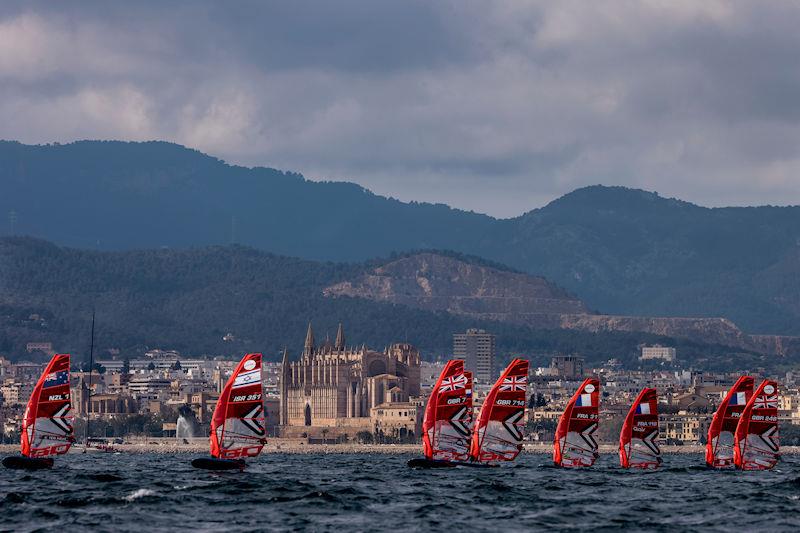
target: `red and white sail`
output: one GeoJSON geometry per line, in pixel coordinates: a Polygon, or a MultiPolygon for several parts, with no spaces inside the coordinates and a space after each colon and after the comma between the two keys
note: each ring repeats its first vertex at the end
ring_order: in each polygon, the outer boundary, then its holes
{"type": "Polygon", "coordinates": [[[431,392],[426,408],[423,424],[423,438],[424,454],[427,459],[449,461],[464,461],[468,459],[472,430],[472,373],[464,371],[463,360],[449,360],[431,392]]]}
{"type": "Polygon", "coordinates": [[[513,461],[521,451],[524,432],[524,416],[528,378],[528,360],[515,359],[505,370],[486,397],[474,430],[470,453],[470,459],[481,462],[513,461]]]}
{"type": "Polygon", "coordinates": [[[741,376],[729,391],[715,413],[708,430],[706,449],[706,462],[708,466],[715,468],[734,468],[734,435],[742,412],[752,396],[754,384],[754,379],[749,376],[741,376]]]}
{"type": "Polygon", "coordinates": [[[559,421],[555,435],[554,448],[554,461],[556,465],[567,467],[587,467],[592,466],[598,457],[598,445],[593,435],[598,427],[599,414],[600,382],[595,378],[588,378],[582,383],[568,403],[566,408],[559,421]]]}
{"type": "Polygon", "coordinates": [[[48,457],[67,453],[74,441],[71,409],[70,388],[70,354],[55,354],[36,384],[29,400],[22,420],[21,451],[23,455],[34,458],[48,457]]]}
{"type": "Polygon", "coordinates": [[[657,393],[656,389],[650,388],[643,388],[632,405],[624,422],[620,435],[620,463],[623,468],[631,468],[654,469],[659,467],[661,463],[661,451],[656,441],[659,433],[659,427],[657,393]]]}
{"type": "Polygon", "coordinates": [[[261,451],[266,441],[265,420],[263,404],[262,375],[262,354],[247,354],[240,362],[226,384],[219,398],[212,418],[210,439],[211,455],[216,458],[241,459],[248,457],[256,457],[261,451]]]}
{"type": "Polygon", "coordinates": [[[772,380],[764,380],[750,399],[742,412],[735,434],[734,457],[734,462],[737,468],[744,470],[765,470],[773,468],[779,460],[778,409],[779,398],[777,381],[772,380]]]}

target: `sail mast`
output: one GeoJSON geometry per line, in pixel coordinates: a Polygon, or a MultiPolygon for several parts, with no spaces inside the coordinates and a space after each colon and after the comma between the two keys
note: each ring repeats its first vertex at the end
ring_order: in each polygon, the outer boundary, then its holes
{"type": "Polygon", "coordinates": [[[86,422],[84,434],[84,445],[88,448],[88,438],[90,417],[92,389],[93,356],[95,327],[95,309],[93,309],[92,318],[91,331],[90,350],[89,381],[87,390],[86,417],[86,422]]]}

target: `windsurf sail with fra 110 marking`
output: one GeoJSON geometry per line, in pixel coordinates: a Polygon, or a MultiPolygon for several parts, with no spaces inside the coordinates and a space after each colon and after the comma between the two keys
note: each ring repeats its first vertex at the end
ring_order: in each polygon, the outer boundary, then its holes
{"type": "Polygon", "coordinates": [[[433,388],[426,407],[422,428],[425,459],[436,461],[462,462],[467,461],[472,432],[472,373],[464,371],[462,360],[449,360],[433,388]]]}
{"type": "Polygon", "coordinates": [[[70,354],[55,354],[36,384],[29,399],[22,421],[21,444],[21,454],[31,458],[42,458],[66,454],[74,441],[71,410],[70,387],[70,354]]]}
{"type": "Polygon", "coordinates": [[[470,454],[470,459],[480,462],[491,463],[514,460],[521,451],[524,432],[524,416],[526,400],[528,369],[528,360],[515,359],[504,371],[485,399],[474,431],[470,454]]]}
{"type": "Polygon", "coordinates": [[[600,382],[595,378],[588,378],[582,383],[568,403],[559,421],[555,435],[554,448],[554,462],[557,466],[570,467],[587,467],[592,466],[598,457],[598,447],[594,434],[598,427],[600,382]]]}
{"type": "Polygon", "coordinates": [[[765,470],[773,468],[779,460],[778,407],[779,398],[777,382],[773,380],[764,380],[750,399],[742,412],[735,434],[734,457],[734,462],[737,468],[744,470],[765,470]]]}
{"type": "Polygon", "coordinates": [[[620,463],[623,468],[631,468],[654,469],[659,467],[662,462],[660,449],[656,441],[659,433],[659,425],[657,399],[657,390],[652,388],[643,388],[633,403],[624,422],[620,435],[620,463]]]}
{"type": "Polygon", "coordinates": [[[706,449],[706,462],[709,467],[716,468],[734,468],[734,435],[742,412],[752,396],[754,384],[754,379],[749,376],[741,376],[731,388],[715,413],[708,430],[706,449]]]}
{"type": "Polygon", "coordinates": [[[262,353],[247,354],[240,362],[229,379],[220,395],[212,418],[210,439],[211,455],[216,458],[227,459],[241,459],[258,456],[266,442],[265,419],[263,405],[262,377],[261,373],[262,353]]]}

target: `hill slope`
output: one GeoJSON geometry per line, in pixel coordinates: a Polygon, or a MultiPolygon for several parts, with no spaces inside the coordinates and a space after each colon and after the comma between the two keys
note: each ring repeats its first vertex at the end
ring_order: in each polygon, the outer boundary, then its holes
{"type": "Polygon", "coordinates": [[[591,187],[578,190],[515,219],[500,220],[439,205],[405,203],[377,196],[354,184],[308,182],[298,175],[261,168],[250,169],[231,166],[204,154],[168,143],[86,142],[64,145],[32,146],[0,141],[0,212],[5,220],[13,210],[16,232],[42,237],[65,245],[106,249],[201,246],[234,241],[281,254],[320,260],[355,261],[412,249],[450,249],[495,260],[528,273],[542,275],[580,297],[591,308],[607,313],[626,315],[727,317],[749,333],[800,334],[800,207],[719,208],[710,209],[646,192],[615,187],[591,187]]]}

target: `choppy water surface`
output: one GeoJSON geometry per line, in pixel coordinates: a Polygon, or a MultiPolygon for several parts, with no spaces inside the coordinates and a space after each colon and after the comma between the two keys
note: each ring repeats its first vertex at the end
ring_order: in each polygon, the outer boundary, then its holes
{"type": "Polygon", "coordinates": [[[192,469],[189,455],[66,455],[51,471],[27,472],[0,469],[0,529],[19,531],[48,530],[75,531],[85,530],[130,531],[189,529],[210,531],[295,530],[420,530],[424,528],[458,531],[545,529],[596,530],[748,530],[797,531],[800,526],[800,458],[787,456],[775,471],[752,473],[707,471],[700,455],[666,455],[664,469],[656,472],[622,471],[612,455],[603,456],[594,469],[574,471],[552,468],[545,455],[524,455],[512,466],[494,469],[409,470],[405,464],[411,455],[263,455],[242,472],[216,473],[192,469]]]}

